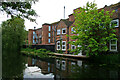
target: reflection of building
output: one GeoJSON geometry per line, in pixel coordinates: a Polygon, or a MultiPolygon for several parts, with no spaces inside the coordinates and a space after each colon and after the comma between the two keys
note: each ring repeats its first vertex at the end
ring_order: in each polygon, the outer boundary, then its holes
{"type": "Polygon", "coordinates": [[[115,66],[114,65],[109,66],[109,65],[107,66],[106,64],[106,68],[103,66],[100,67],[100,64],[96,63],[93,66],[93,63],[89,63],[88,61],[77,60],[73,59],[68,59],[66,58],[62,59],[56,58],[58,59],[52,59],[54,60],[50,62],[49,59],[47,62],[46,59],[42,60],[40,60],[28,58],[28,64],[30,68],[30,66],[35,67],[33,66],[37,67],[36,66],[40,68],[42,74],[45,75],[52,73],[54,76],[54,80],[60,80],[64,79],[63,80],[67,78],[67,80],[72,80],[72,78],[76,78],[78,79],[82,77],[83,77],[83,79],[95,77],[96,78],[102,78],[106,79],[106,78],[110,79],[110,78],[114,79],[119,78],[119,66],[118,69],[114,69],[118,67],[115,66]],[[115,67],[110,67],[113,66],[115,67]],[[33,63],[35,64],[32,64],[33,63]],[[57,66],[58,65],[60,66],[57,66]],[[69,78],[71,79],[68,79],[69,78]]]}
{"type": "MultiPolygon", "coordinates": [[[[28,37],[29,43],[36,44],[49,45],[47,44],[52,45],[56,45],[54,46],[56,50],[61,50],[65,53],[69,53],[68,50],[68,49],[72,49],[70,50],[77,48],[77,47],[81,47],[80,45],[76,45],[78,46],[68,44],[68,41],[73,41],[73,42],[77,40],[72,40],[71,38],[66,36],[67,34],[71,36],[76,35],[78,34],[74,34],[75,30],[74,31],[74,27],[77,27],[74,25],[75,19],[73,14],[70,14],[68,19],[61,19],[60,21],[50,24],[45,23],[45,24],[42,25],[42,28],[33,30],[30,29],[29,32],[28,37]],[[61,41],[61,45],[60,43],[61,41]]],[[[118,41],[116,40],[111,40],[108,46],[109,46],[109,50],[112,51],[119,51],[120,49],[120,28],[119,30],[120,24],[120,2],[118,3],[113,5],[107,6],[106,6],[103,8],[97,10],[100,11],[103,9],[106,11],[110,11],[111,12],[113,10],[115,10],[115,12],[111,18],[113,19],[111,23],[112,24],[110,25],[115,24],[116,36],[117,34],[118,41]]],[[[76,9],[75,10],[74,8],[73,13],[78,9],[81,9],[79,8],[76,9]]],[[[82,53],[82,52],[81,50],[79,55],[83,54],[82,53]]],[[[101,23],[100,25],[102,25],[101,23]]]]}
{"type": "Polygon", "coordinates": [[[41,72],[44,74],[48,74],[53,72],[54,70],[54,64],[48,63],[48,62],[35,59],[28,58],[28,66],[39,66],[37,67],[41,68],[41,72]]]}

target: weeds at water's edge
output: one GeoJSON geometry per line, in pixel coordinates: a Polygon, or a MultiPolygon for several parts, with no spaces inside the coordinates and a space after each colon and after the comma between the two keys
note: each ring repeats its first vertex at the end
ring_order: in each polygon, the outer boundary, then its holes
{"type": "Polygon", "coordinates": [[[22,49],[21,52],[26,55],[30,56],[43,58],[50,57],[49,55],[48,57],[48,53],[52,53],[50,54],[54,53],[50,51],[45,49],[39,49],[35,50],[37,49],[26,48],[24,49],[22,49]]]}

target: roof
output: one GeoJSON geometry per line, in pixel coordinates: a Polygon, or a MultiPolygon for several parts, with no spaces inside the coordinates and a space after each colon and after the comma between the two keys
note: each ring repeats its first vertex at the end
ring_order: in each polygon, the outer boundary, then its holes
{"type": "Polygon", "coordinates": [[[56,21],[58,22],[51,23],[51,25],[57,24],[61,21],[56,21]]]}
{"type": "Polygon", "coordinates": [[[51,25],[48,23],[43,23],[45,24],[41,24],[44,25],[51,25]]]}
{"type": "Polygon", "coordinates": [[[117,2],[119,3],[109,5],[109,6],[106,5],[102,8],[101,8],[97,10],[101,10],[107,7],[116,8],[120,7],[120,2],[117,2]]]}
{"type": "Polygon", "coordinates": [[[66,19],[61,19],[61,21],[62,21],[68,26],[72,25],[73,22],[66,19]]]}
{"type": "Polygon", "coordinates": [[[73,15],[73,13],[69,15],[69,16],[73,15]]]}
{"type": "Polygon", "coordinates": [[[39,28],[35,30],[41,29],[43,28],[39,28]]]}
{"type": "Polygon", "coordinates": [[[110,5],[112,7],[120,7],[120,2],[118,2],[118,3],[110,5]]]}

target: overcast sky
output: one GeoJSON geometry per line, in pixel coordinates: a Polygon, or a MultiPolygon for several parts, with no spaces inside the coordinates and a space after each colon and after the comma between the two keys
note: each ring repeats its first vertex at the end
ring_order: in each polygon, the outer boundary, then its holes
{"type": "MultiPolygon", "coordinates": [[[[38,28],[42,27],[42,24],[47,23],[51,23],[61,20],[59,19],[64,19],[64,5],[65,7],[65,18],[68,18],[68,14],[69,15],[73,13],[73,9],[77,9],[76,8],[85,6],[88,1],[91,2],[93,2],[94,0],[39,0],[39,2],[38,2],[32,6],[33,10],[34,8],[35,10],[40,17],[37,17],[37,23],[39,24],[36,24],[27,20],[25,22],[26,30],[31,29],[35,28],[34,27],[35,25],[37,29],[38,28]]],[[[114,4],[119,2],[120,0],[95,0],[95,2],[96,3],[98,8],[101,8],[105,6],[105,5],[109,5],[114,4]]],[[[5,19],[5,17],[2,18],[5,19]]]]}

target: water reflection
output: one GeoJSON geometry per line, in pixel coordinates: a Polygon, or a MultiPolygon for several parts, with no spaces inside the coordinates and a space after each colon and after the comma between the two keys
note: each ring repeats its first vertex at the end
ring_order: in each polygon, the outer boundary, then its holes
{"type": "Polygon", "coordinates": [[[49,79],[53,80],[54,77],[53,72],[53,65],[51,63],[37,59],[32,58],[28,57],[27,60],[28,60],[28,64],[26,64],[26,68],[27,67],[24,71],[24,80],[28,78],[44,78],[42,79],[47,78],[51,78],[49,79]]]}
{"type": "Polygon", "coordinates": [[[23,77],[23,71],[25,68],[25,61],[23,60],[25,60],[23,56],[22,56],[20,52],[12,51],[10,51],[4,50],[2,54],[2,78],[4,79],[8,78],[13,79],[14,78],[18,78],[22,79],[23,77]]]}
{"type": "Polygon", "coordinates": [[[64,58],[65,59],[61,58],[63,59],[58,58],[54,59],[33,59],[29,57],[27,58],[28,62],[27,66],[28,65],[26,69],[25,68],[24,78],[30,78],[28,77],[37,78],[49,78],[53,80],[53,79],[56,80],[66,80],[67,77],[67,80],[80,79],[92,79],[90,78],[97,79],[106,79],[104,80],[111,79],[119,79],[120,74],[119,67],[117,66],[111,65],[101,66],[96,63],[92,63],[87,61],[81,60],[70,59],[64,58]]]}
{"type": "Polygon", "coordinates": [[[2,65],[3,79],[9,78],[13,79],[14,78],[19,78],[21,80],[29,80],[30,78],[34,79],[35,78],[41,79],[54,80],[66,80],[67,77],[67,80],[85,79],[92,79],[90,78],[96,79],[100,79],[107,80],[112,79],[116,80],[116,79],[120,80],[120,64],[110,65],[112,64],[100,64],[96,62],[87,61],[83,60],[79,60],[64,58],[55,58],[57,59],[49,58],[45,58],[37,59],[21,55],[21,53],[12,51],[3,51],[2,65]]]}

